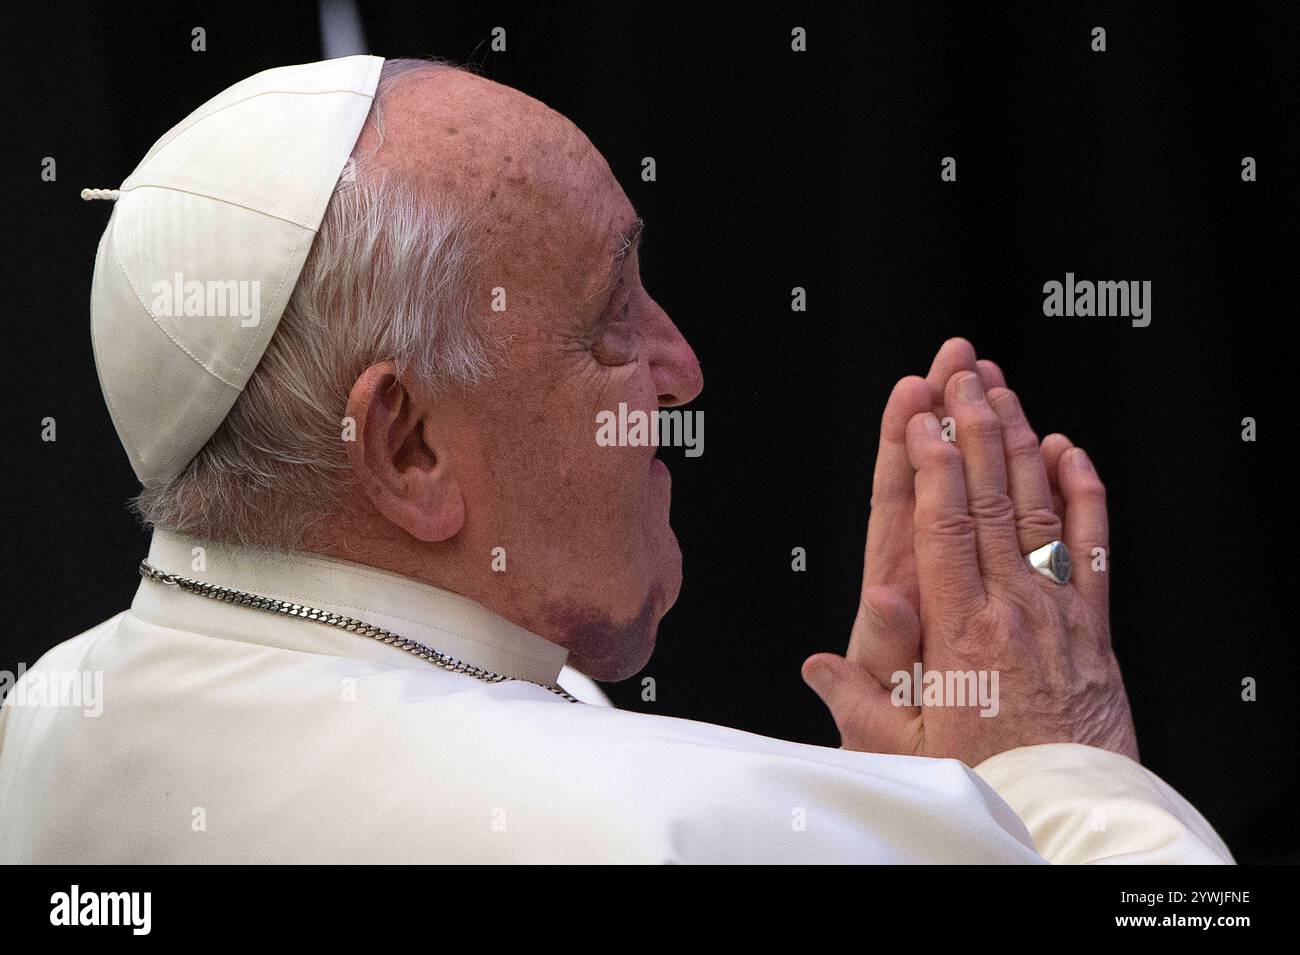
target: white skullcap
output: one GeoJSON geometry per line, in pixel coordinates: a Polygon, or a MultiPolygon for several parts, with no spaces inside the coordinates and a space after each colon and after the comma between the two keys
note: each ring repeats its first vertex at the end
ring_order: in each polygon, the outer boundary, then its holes
{"type": "Polygon", "coordinates": [[[84,198],[116,198],[116,204],[98,248],[91,295],[92,342],[100,383],[113,421],[136,475],[147,488],[163,484],[182,472],[224,420],[264,352],[295,285],[327,205],[369,113],[383,60],[372,56],[354,56],[261,72],[225,90],[162,136],[118,190],[86,190],[84,198]]]}

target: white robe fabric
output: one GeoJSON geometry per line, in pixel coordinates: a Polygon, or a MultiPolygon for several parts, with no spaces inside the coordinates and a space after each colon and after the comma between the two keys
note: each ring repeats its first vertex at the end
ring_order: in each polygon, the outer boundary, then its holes
{"type": "Polygon", "coordinates": [[[53,649],[17,681],[0,712],[0,863],[387,863],[406,862],[509,863],[845,863],[1232,862],[1228,849],[1194,808],[1154,775],[1126,757],[1074,744],[1030,746],[998,755],[973,770],[954,760],[865,754],[781,741],[708,724],[621,711],[605,705],[594,683],[573,688],[598,705],[570,703],[528,680],[552,684],[562,672],[566,651],[462,597],[369,567],[304,555],[284,557],[155,534],[148,560],[165,571],[360,618],[478,666],[522,678],[494,684],[444,670],[372,639],[305,620],[213,600],[143,580],[130,610],[53,649]],[[103,680],[98,704],[65,688],[61,706],[49,700],[64,673],[103,680]],[[206,567],[193,569],[201,545],[206,567]]]}

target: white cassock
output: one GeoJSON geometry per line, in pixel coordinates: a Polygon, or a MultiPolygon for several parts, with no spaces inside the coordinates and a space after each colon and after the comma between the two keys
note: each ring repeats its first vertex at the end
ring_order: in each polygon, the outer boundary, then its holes
{"type": "MultiPolygon", "coordinates": [[[[220,602],[145,579],[130,609],[50,651],[13,686],[0,715],[0,863],[400,862],[893,862],[920,863],[1231,862],[1231,854],[1202,816],[1170,787],[1129,758],[1073,743],[1031,746],[1000,754],[971,769],[956,760],[865,754],[771,739],[713,725],[570,702],[529,681],[489,683],[445,670],[373,639],[318,623],[220,602]],[[64,673],[103,673],[100,706],[50,705],[50,692],[64,673]]],[[[206,543],[206,570],[193,570],[192,541],[158,532],[148,561],[163,571],[355,617],[489,670],[548,685],[561,676],[566,651],[457,595],[368,567],[302,555],[284,558],[206,543]]]]}

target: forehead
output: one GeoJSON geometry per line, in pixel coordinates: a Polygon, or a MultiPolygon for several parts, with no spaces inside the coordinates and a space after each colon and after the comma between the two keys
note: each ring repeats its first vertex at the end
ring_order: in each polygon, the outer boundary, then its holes
{"type": "Polygon", "coordinates": [[[382,142],[368,129],[360,148],[375,148],[378,164],[412,179],[429,192],[460,199],[482,213],[480,224],[493,247],[515,261],[526,260],[573,275],[576,261],[607,262],[620,243],[618,235],[636,221],[635,212],[601,154],[571,121],[542,103],[518,91],[465,72],[446,68],[404,76],[391,88],[381,104],[383,120],[382,142]]]}

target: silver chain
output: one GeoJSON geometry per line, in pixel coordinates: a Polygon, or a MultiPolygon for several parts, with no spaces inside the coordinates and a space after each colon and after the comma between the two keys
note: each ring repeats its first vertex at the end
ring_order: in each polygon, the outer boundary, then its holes
{"type": "MultiPolygon", "coordinates": [[[[280,600],[163,572],[142,560],[139,570],[141,577],[179,588],[193,594],[237,605],[317,622],[363,636],[406,652],[451,672],[462,673],[485,682],[496,683],[517,679],[469,664],[415,641],[374,625],[336,613],[280,600]]],[[[548,690],[569,702],[580,702],[561,687],[524,680],[548,690]]]]}

